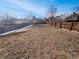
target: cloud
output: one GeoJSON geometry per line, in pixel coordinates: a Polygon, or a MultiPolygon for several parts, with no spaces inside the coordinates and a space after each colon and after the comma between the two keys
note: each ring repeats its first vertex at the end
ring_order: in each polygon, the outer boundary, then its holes
{"type": "Polygon", "coordinates": [[[44,7],[34,4],[30,2],[24,1],[22,1],[18,0],[20,1],[16,0],[6,0],[7,2],[15,5],[18,7],[19,7],[25,10],[33,13],[36,14],[43,16],[45,15],[47,9],[44,7]]]}

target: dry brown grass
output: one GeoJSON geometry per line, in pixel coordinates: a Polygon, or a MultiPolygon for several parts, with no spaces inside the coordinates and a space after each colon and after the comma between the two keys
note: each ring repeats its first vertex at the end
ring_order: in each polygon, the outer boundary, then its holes
{"type": "Polygon", "coordinates": [[[28,30],[22,33],[22,32],[18,34],[19,33],[11,34],[10,36],[2,37],[0,39],[0,59],[79,59],[79,33],[74,32],[70,32],[70,31],[64,29],[60,29],[49,27],[44,26],[42,27],[36,27],[35,25],[35,27],[28,30]]]}

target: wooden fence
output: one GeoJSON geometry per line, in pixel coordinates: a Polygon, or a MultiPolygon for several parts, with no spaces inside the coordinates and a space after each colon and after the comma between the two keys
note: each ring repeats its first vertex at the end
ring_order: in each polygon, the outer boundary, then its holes
{"type": "Polygon", "coordinates": [[[46,24],[50,24],[48,25],[51,26],[62,28],[69,29],[71,31],[72,30],[79,31],[79,22],[70,22],[58,21],[46,21],[46,24]]]}

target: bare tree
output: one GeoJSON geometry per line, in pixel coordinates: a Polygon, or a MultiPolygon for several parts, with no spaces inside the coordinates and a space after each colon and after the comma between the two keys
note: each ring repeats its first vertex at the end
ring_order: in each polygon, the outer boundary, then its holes
{"type": "Polygon", "coordinates": [[[48,16],[50,17],[54,17],[57,10],[58,9],[53,6],[51,6],[48,11],[48,16]]]}
{"type": "Polygon", "coordinates": [[[79,22],[79,6],[77,6],[75,7],[76,13],[76,17],[79,22]]]}
{"type": "Polygon", "coordinates": [[[3,17],[2,15],[2,20],[0,21],[6,24],[13,24],[15,20],[15,17],[14,17],[7,13],[5,13],[3,17]]]}
{"type": "Polygon", "coordinates": [[[78,14],[79,11],[79,6],[76,6],[75,9],[78,14]]]}

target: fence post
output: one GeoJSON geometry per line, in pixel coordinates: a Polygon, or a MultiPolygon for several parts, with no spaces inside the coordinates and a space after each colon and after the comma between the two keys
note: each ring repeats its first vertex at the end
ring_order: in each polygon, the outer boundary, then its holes
{"type": "Polygon", "coordinates": [[[62,22],[60,22],[60,30],[62,27],[62,22]]]}
{"type": "Polygon", "coordinates": [[[72,23],[70,29],[70,31],[73,30],[74,23],[72,23]]]}
{"type": "Polygon", "coordinates": [[[75,27],[74,25],[74,30],[78,30],[76,29],[77,23],[77,22],[74,23],[75,27]]]}
{"type": "Polygon", "coordinates": [[[55,20],[54,27],[56,27],[56,22],[55,20]]]}

